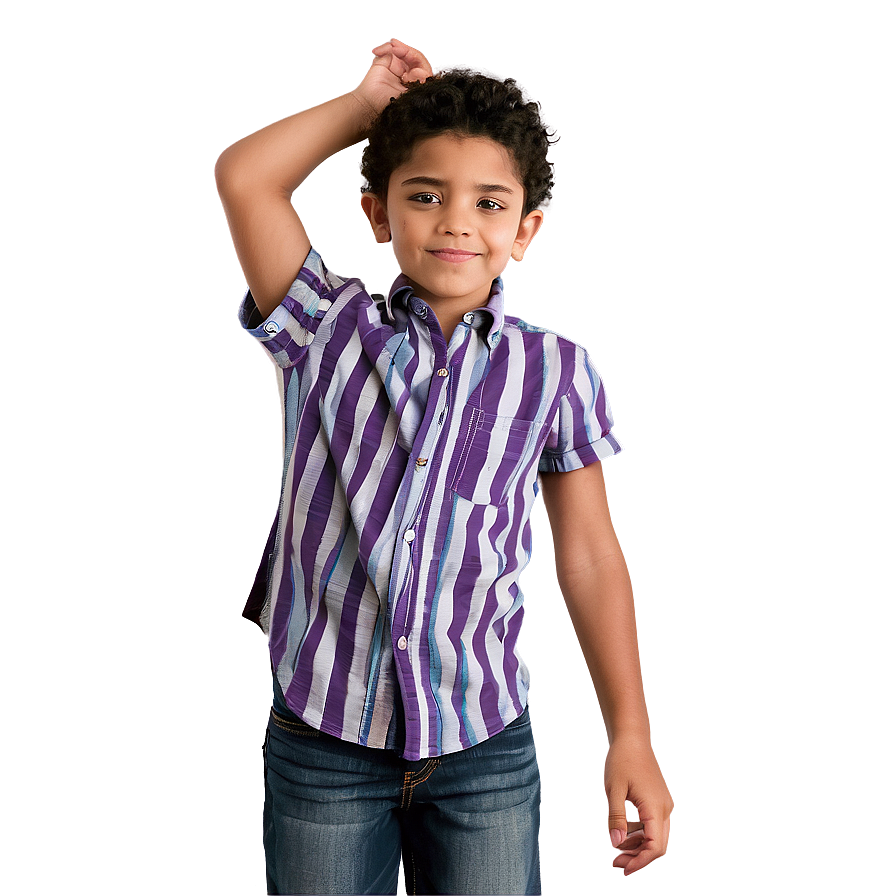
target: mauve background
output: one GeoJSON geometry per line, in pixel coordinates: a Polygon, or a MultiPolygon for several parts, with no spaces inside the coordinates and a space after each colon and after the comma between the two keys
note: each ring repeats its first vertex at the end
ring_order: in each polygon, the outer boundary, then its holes
{"type": "MultiPolygon", "coordinates": [[[[896,184],[894,8],[885,2],[667,2],[435,5],[161,2],[141,7],[90,1],[21,6],[6,15],[3,238],[6,293],[2,365],[4,418],[2,683],[4,724],[3,801],[7,824],[0,884],[5,892],[263,894],[261,747],[271,692],[264,636],[240,615],[278,502],[283,444],[274,366],[236,321],[245,285],[214,184],[217,155],[241,136],[356,86],[377,44],[394,36],[422,49],[437,69],[460,64],[519,79],[557,133],[554,201],[525,261],[506,270],[508,311],[586,345],[607,386],[623,451],[604,465],[612,513],[634,582],[644,678],[655,751],[676,803],[668,855],[623,882],[607,835],[603,720],[554,575],[551,533],[541,501],[533,512],[534,555],[520,582],[527,598],[521,646],[532,675],[531,712],[542,777],[543,891],[714,894],[879,892],[892,834],[893,427],[892,366],[896,184]]],[[[372,291],[386,291],[397,272],[389,247],[375,245],[359,206],[359,145],[327,161],[294,196],[313,243],[336,273],[362,277],[372,291]]]]}

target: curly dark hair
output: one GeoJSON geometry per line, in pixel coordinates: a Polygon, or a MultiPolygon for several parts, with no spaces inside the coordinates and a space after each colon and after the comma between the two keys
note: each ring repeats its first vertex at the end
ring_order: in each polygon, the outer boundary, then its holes
{"type": "Polygon", "coordinates": [[[552,165],[546,158],[549,145],[554,142],[540,117],[538,102],[527,102],[513,78],[502,81],[465,69],[451,69],[410,85],[406,91],[390,101],[375,121],[368,135],[369,142],[362,154],[361,172],[367,183],[361,190],[385,198],[390,176],[395,169],[407,161],[419,140],[445,133],[455,133],[465,136],[490,138],[505,147],[514,163],[518,179],[525,189],[524,216],[551,199],[552,165]]]}

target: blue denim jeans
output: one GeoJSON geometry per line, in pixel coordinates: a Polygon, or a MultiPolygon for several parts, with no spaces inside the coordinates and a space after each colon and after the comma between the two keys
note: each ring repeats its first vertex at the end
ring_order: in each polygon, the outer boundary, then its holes
{"type": "Polygon", "coordinates": [[[399,862],[403,858],[407,894],[541,894],[538,837],[540,814],[540,780],[528,708],[500,733],[467,750],[416,761],[406,760],[393,750],[372,748],[344,741],[272,709],[264,743],[265,795],[263,826],[269,894],[397,894],[399,862]]]}

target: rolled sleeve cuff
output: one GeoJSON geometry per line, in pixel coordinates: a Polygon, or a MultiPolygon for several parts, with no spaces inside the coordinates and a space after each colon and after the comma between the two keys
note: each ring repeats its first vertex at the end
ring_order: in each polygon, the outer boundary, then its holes
{"type": "Polygon", "coordinates": [[[291,367],[304,355],[332,301],[332,279],[317,252],[312,248],[286,296],[267,318],[263,318],[249,289],[245,292],[237,313],[241,327],[260,342],[280,367],[291,367]]]}
{"type": "Polygon", "coordinates": [[[604,436],[579,448],[575,448],[561,454],[556,454],[544,451],[539,459],[538,472],[567,472],[581,468],[594,462],[604,460],[620,452],[623,448],[611,432],[607,432],[604,436]]]}

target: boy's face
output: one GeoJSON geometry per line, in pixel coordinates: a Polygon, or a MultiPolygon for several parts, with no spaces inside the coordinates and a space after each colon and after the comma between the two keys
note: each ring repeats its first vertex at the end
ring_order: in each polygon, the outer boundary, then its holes
{"type": "Polygon", "coordinates": [[[419,141],[407,162],[391,173],[385,205],[373,194],[363,194],[362,203],[379,242],[391,241],[402,273],[410,280],[418,296],[449,317],[486,304],[493,281],[505,268],[511,256],[520,259],[543,221],[543,213],[537,209],[523,218],[524,188],[517,179],[507,149],[488,138],[444,134],[419,141]]]}

